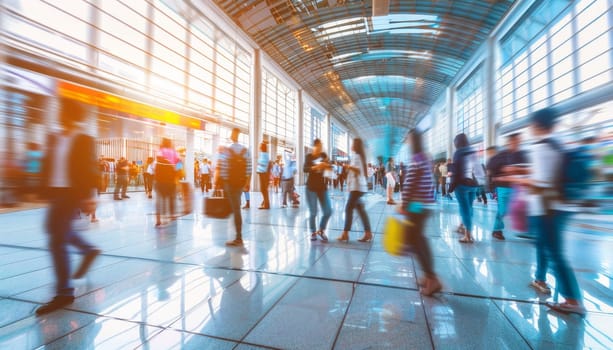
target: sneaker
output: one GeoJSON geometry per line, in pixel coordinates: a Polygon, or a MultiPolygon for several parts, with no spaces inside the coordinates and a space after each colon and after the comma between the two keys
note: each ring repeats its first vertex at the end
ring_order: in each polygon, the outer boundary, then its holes
{"type": "Polygon", "coordinates": [[[326,242],[328,241],[328,237],[326,235],[323,231],[319,231],[318,233],[321,238],[322,241],[326,242]]]}
{"type": "Polygon", "coordinates": [[[562,303],[558,303],[548,302],[545,305],[553,310],[564,313],[573,313],[581,315],[585,315],[586,311],[585,307],[583,305],[579,304],[571,304],[566,302],[562,303]]]}
{"type": "Polygon", "coordinates": [[[286,204],[282,204],[281,207],[282,208],[287,208],[287,205],[286,204]]]}
{"type": "Polygon", "coordinates": [[[224,244],[227,246],[229,246],[242,247],[244,244],[242,239],[233,239],[235,240],[228,241],[224,244]]]}
{"type": "Polygon", "coordinates": [[[317,241],[317,234],[319,233],[315,232],[311,234],[310,240],[313,241],[317,241]]]}
{"type": "Polygon", "coordinates": [[[550,295],[551,293],[551,291],[550,287],[544,282],[535,280],[530,283],[530,286],[540,293],[550,295]]]}
{"type": "Polygon", "coordinates": [[[122,198],[120,197],[114,197],[114,200],[122,200],[122,198]]]}
{"type": "Polygon", "coordinates": [[[503,231],[493,231],[492,236],[494,238],[498,240],[505,240],[505,238],[502,232],[503,231]]]}
{"type": "Polygon", "coordinates": [[[126,195],[122,196],[122,199],[129,199],[130,197],[126,195]]]}
{"type": "Polygon", "coordinates": [[[61,309],[73,303],[76,297],[72,296],[56,296],[49,302],[43,305],[36,310],[36,315],[39,316],[52,312],[56,310],[61,309]]]}
{"type": "Polygon", "coordinates": [[[74,279],[78,279],[82,278],[86,274],[96,257],[101,253],[101,249],[94,248],[89,252],[85,255],[81,263],[81,264],[73,276],[74,279]]]}

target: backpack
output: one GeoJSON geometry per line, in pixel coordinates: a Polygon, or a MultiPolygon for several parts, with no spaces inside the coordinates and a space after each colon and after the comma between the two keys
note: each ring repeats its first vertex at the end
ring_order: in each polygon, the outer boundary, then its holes
{"type": "Polygon", "coordinates": [[[176,172],[175,170],[175,166],[171,163],[164,157],[158,156],[156,160],[154,174],[154,178],[156,182],[163,183],[171,183],[175,181],[176,172]]]}
{"type": "Polygon", "coordinates": [[[245,156],[247,149],[243,148],[239,153],[235,153],[229,146],[228,148],[229,155],[228,162],[228,174],[229,178],[224,180],[232,187],[235,188],[240,188],[244,187],[246,182],[247,176],[246,177],[247,162],[245,156]]]}
{"type": "Polygon", "coordinates": [[[545,142],[549,144],[552,148],[562,154],[562,158],[559,167],[555,170],[554,187],[561,200],[566,201],[583,200],[587,191],[586,186],[591,179],[591,172],[590,167],[591,159],[591,155],[579,147],[571,149],[565,149],[553,139],[546,139],[545,142]]]}

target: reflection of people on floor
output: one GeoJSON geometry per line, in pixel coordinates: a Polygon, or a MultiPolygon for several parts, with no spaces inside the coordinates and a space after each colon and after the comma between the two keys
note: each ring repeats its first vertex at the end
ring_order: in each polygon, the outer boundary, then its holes
{"type": "MultiPolygon", "coordinates": [[[[538,323],[538,338],[534,348],[539,349],[553,348],[555,344],[563,344],[563,348],[574,349],[582,349],[587,346],[584,342],[585,328],[585,322],[583,318],[575,317],[571,315],[551,312],[544,307],[540,306],[538,312],[539,312],[538,323]]],[[[607,344],[600,344],[602,349],[607,348],[607,344]]]]}
{"type": "Polygon", "coordinates": [[[157,232],[156,241],[156,249],[160,267],[154,270],[155,273],[153,278],[156,278],[158,289],[158,301],[168,300],[170,297],[169,288],[180,278],[175,275],[175,265],[174,260],[176,251],[177,237],[175,232],[159,231],[161,232],[157,232]]]}

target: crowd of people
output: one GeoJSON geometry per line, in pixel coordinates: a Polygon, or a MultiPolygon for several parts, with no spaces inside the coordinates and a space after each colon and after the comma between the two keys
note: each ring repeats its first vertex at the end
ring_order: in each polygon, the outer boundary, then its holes
{"type": "MultiPolygon", "coordinates": [[[[433,205],[439,198],[445,201],[455,198],[461,223],[458,229],[461,244],[474,244],[473,203],[481,193],[490,192],[496,201],[496,215],[491,231],[493,240],[505,241],[505,217],[509,211],[510,202],[518,188],[525,189],[529,227],[535,238],[537,262],[535,275],[529,285],[539,293],[551,294],[551,287],[546,283],[545,276],[550,267],[556,279],[559,292],[565,299],[562,303],[548,303],[549,307],[560,312],[585,314],[576,278],[562,252],[564,227],[570,215],[565,208],[568,197],[566,187],[573,187],[559,175],[581,166],[575,164],[568,166],[569,153],[562,149],[553,132],[558,115],[554,109],[544,109],[530,115],[530,128],[535,139],[528,152],[520,150],[521,136],[518,132],[507,136],[505,148],[488,147],[487,161],[483,161],[465,134],[459,133],[453,140],[455,151],[452,158],[434,163],[424,150],[421,133],[414,129],[407,138],[412,155],[397,165],[392,157],[376,166],[367,162],[364,142],[358,137],[353,140],[348,163],[334,163],[325,151],[321,140],[314,139],[310,152],[305,155],[301,170],[306,174],[305,199],[308,210],[308,227],[311,241],[329,242],[326,229],[333,212],[330,193],[335,187],[329,173],[337,174],[337,188],[347,190],[343,231],[336,241],[349,243],[355,210],[362,222],[363,234],[357,241],[361,243],[371,243],[374,237],[363,199],[364,195],[378,186],[388,205],[395,205],[396,211],[406,219],[405,236],[411,238],[412,251],[424,272],[424,278],[419,281],[421,293],[426,296],[439,292],[443,286],[435,270],[426,232],[427,220],[437,208],[433,205]]],[[[95,216],[96,195],[101,189],[100,173],[108,172],[108,162],[95,158],[95,141],[79,129],[79,122],[86,114],[84,106],[70,99],[63,99],[60,121],[64,131],[49,137],[47,154],[41,159],[40,174],[41,187],[50,201],[46,225],[57,281],[55,299],[37,309],[39,316],[74,302],[74,291],[70,279],[83,277],[100,251],[73,230],[70,223],[77,212],[95,216]],[[75,273],[71,276],[67,245],[74,245],[83,255],[83,260],[75,273]]],[[[239,143],[240,129],[234,128],[231,133],[229,145],[219,147],[215,163],[208,159],[195,160],[195,174],[201,193],[206,194],[212,189],[222,190],[230,205],[236,236],[225,244],[231,247],[243,247],[241,210],[249,208],[249,200],[241,207],[241,195],[250,193],[252,169],[257,174],[262,200],[258,208],[265,211],[271,208],[270,192],[281,192],[282,208],[299,205],[295,182],[298,166],[294,154],[288,151],[272,160],[266,143],[261,143],[253,165],[250,149],[239,143]]],[[[170,139],[164,137],[159,148],[143,165],[145,192],[149,199],[155,194],[155,227],[162,227],[176,218],[177,181],[182,175],[181,159],[170,139]]],[[[123,157],[113,166],[118,175],[113,199],[129,198],[124,187],[130,178],[131,164],[123,157]]]]}

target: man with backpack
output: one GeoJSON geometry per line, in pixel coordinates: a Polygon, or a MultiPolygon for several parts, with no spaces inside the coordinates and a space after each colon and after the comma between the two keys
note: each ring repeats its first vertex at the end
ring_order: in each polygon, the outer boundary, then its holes
{"type": "Polygon", "coordinates": [[[233,128],[230,138],[232,142],[229,146],[221,148],[215,173],[215,182],[216,186],[223,184],[225,195],[229,200],[233,215],[236,232],[235,240],[226,241],[227,246],[243,247],[242,232],[242,221],[240,203],[240,196],[243,191],[249,191],[252,168],[252,162],[250,153],[248,148],[238,143],[240,132],[240,128],[233,128]]]}
{"type": "Polygon", "coordinates": [[[574,273],[563,255],[563,234],[569,215],[564,209],[564,196],[572,182],[569,175],[573,173],[574,169],[567,168],[570,163],[571,153],[564,151],[552,135],[556,120],[559,115],[557,111],[551,108],[546,108],[533,113],[530,118],[531,129],[536,141],[532,146],[531,159],[532,165],[528,176],[520,178],[509,176],[500,180],[516,183],[528,188],[527,205],[529,228],[536,236],[536,244],[537,262],[535,278],[530,284],[537,292],[546,295],[551,295],[551,290],[546,281],[547,270],[550,266],[556,279],[556,287],[565,299],[562,303],[546,302],[547,306],[559,312],[584,315],[586,311],[583,305],[581,293],[574,273]]]}

